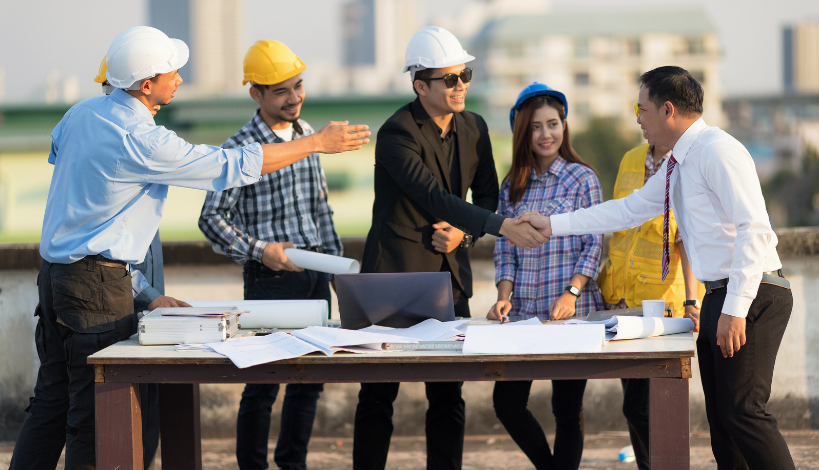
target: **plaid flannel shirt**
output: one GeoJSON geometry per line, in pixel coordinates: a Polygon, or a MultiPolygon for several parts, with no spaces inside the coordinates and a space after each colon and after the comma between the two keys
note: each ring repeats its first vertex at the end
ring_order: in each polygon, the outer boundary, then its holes
{"type": "MultiPolygon", "coordinates": [[[[494,262],[496,270],[496,284],[505,279],[515,283],[510,316],[535,315],[542,320],[549,320],[549,307],[562,293],[575,273],[590,277],[576,303],[576,315],[580,316],[602,309],[603,301],[595,279],[598,272],[602,250],[602,235],[585,235],[581,236],[555,236],[539,248],[527,250],[512,246],[506,237],[497,239],[494,252],[494,262]]],[[[540,176],[533,170],[526,190],[520,201],[510,205],[509,194],[510,185],[508,180],[503,183],[500,190],[498,214],[507,217],[516,217],[527,211],[536,211],[545,216],[573,211],[602,203],[602,192],[598,179],[592,170],[580,164],[568,163],[559,156],[547,171],[540,176]]]]}
{"type": "MultiPolygon", "coordinates": [[[[207,194],[198,223],[200,230],[213,245],[215,251],[221,251],[236,262],[243,263],[249,260],[262,261],[262,254],[267,243],[291,242],[298,248],[322,248],[324,253],[338,256],[344,252],[332,218],[333,212],[327,200],[328,191],[324,173],[317,153],[312,155],[270,174],[265,175],[255,184],[207,194]]],[[[282,142],[261,118],[258,109],[254,118],[223,144],[222,148],[236,148],[257,142],[263,144],[282,142]]],[[[293,140],[312,134],[313,130],[306,122],[299,120],[293,127],[293,140]]]]}

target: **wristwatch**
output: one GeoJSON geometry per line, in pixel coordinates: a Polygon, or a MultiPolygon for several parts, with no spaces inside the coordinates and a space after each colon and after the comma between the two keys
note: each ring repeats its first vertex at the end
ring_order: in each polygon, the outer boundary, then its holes
{"type": "Polygon", "coordinates": [[[565,287],[564,291],[569,293],[579,298],[581,293],[580,289],[579,289],[575,286],[569,285],[565,287]]]}
{"type": "Polygon", "coordinates": [[[693,299],[695,300],[688,300],[684,301],[683,306],[689,306],[689,305],[693,306],[699,310],[701,306],[699,300],[697,299],[693,299]]]}
{"type": "Polygon", "coordinates": [[[469,234],[464,234],[462,240],[459,245],[459,248],[467,248],[471,247],[473,240],[473,236],[469,234]]]}

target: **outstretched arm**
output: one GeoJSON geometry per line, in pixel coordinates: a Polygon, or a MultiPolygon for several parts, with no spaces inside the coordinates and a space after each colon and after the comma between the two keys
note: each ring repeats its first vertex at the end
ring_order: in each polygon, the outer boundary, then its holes
{"type": "Polygon", "coordinates": [[[277,171],[315,153],[333,154],[360,149],[362,145],[369,143],[370,132],[367,125],[348,125],[348,121],[330,121],[318,132],[306,137],[288,142],[262,145],[264,160],[261,172],[262,175],[277,171]]]}

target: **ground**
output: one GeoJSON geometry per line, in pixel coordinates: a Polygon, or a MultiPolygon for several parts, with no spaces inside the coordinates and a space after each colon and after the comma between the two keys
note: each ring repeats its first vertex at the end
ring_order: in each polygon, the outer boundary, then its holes
{"type": "MultiPolygon", "coordinates": [[[[463,470],[521,470],[534,468],[507,435],[467,436],[465,442],[463,470]]],[[[628,435],[623,431],[586,435],[584,455],[580,468],[605,470],[636,469],[635,463],[618,462],[617,456],[620,449],[628,444],[628,435]]],[[[313,438],[307,463],[310,470],[341,470],[351,468],[352,439],[346,438],[340,439],[326,438],[313,438]]],[[[424,437],[393,437],[387,468],[391,470],[425,470],[424,437]]],[[[819,431],[788,431],[784,433],[798,470],[819,470],[819,431]]],[[[232,470],[237,469],[234,453],[235,441],[228,439],[205,439],[202,443],[203,470],[232,470]]],[[[711,470],[717,468],[711,452],[708,433],[697,432],[691,435],[691,470],[711,470]]],[[[0,443],[0,467],[6,468],[10,461],[13,443],[0,443]]],[[[271,440],[270,445],[272,467],[272,452],[276,442],[271,440]]],[[[158,458],[156,468],[161,470],[161,463],[158,458]]],[[[553,436],[549,436],[549,441],[553,443],[553,436]]],[[[61,460],[58,469],[63,469],[61,460]]]]}

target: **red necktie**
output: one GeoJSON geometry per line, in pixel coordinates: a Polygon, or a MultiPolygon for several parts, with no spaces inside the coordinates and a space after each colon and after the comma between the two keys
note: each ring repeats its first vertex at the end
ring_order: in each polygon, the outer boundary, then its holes
{"type": "Polygon", "coordinates": [[[663,235],[662,277],[662,281],[666,280],[669,270],[669,263],[670,259],[669,248],[669,206],[670,178],[677,162],[672,154],[669,160],[667,166],[665,192],[663,235]]]}

